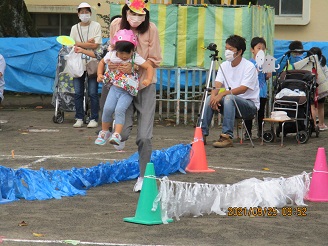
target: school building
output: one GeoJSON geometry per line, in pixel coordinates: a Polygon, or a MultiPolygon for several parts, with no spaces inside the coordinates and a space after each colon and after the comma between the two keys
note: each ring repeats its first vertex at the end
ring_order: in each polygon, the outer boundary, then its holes
{"type": "MultiPolygon", "coordinates": [[[[317,41],[328,41],[328,33],[323,29],[326,25],[326,19],[322,18],[327,14],[328,6],[328,1],[324,0],[295,0],[291,1],[275,0],[258,0],[258,4],[262,5],[266,4],[275,7],[275,22],[274,40],[300,40],[304,42],[317,41]]],[[[73,0],[69,1],[65,0],[48,1],[38,0],[25,0],[28,10],[32,16],[35,24],[42,35],[47,36],[69,35],[69,32],[72,25],[78,22],[76,7],[83,1],[81,0],[73,0]]],[[[89,0],[87,1],[93,8],[93,12],[92,17],[104,26],[106,25],[101,18],[96,15],[99,14],[105,15],[110,13],[109,4],[106,0],[89,0]]],[[[168,4],[172,3],[189,4],[206,4],[206,0],[152,0],[151,3],[168,4]]],[[[221,4],[231,5],[238,4],[238,0],[221,0],[221,4]]],[[[112,3],[122,3],[122,0],[113,0],[112,3]]]]}

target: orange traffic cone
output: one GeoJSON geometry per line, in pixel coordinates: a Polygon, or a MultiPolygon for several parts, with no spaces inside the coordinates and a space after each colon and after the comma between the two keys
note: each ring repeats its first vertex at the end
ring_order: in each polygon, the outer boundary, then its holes
{"type": "Polygon", "coordinates": [[[317,153],[311,180],[310,185],[309,191],[305,197],[305,200],[307,200],[315,202],[328,202],[328,170],[326,158],[325,150],[323,147],[319,147],[317,153]]]}
{"type": "Polygon", "coordinates": [[[197,126],[195,130],[194,141],[192,145],[191,159],[186,169],[187,172],[192,172],[196,173],[201,172],[215,172],[215,170],[211,169],[208,168],[207,162],[205,149],[204,145],[204,141],[201,128],[197,126]]]}

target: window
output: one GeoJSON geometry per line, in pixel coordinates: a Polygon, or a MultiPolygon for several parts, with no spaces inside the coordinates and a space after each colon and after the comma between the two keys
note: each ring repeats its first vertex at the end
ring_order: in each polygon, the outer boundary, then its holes
{"type": "Polygon", "coordinates": [[[258,3],[260,5],[267,5],[271,6],[275,8],[275,25],[306,25],[309,23],[310,19],[310,4],[311,0],[259,0],[258,3]]]}
{"type": "Polygon", "coordinates": [[[71,28],[74,24],[78,23],[77,15],[75,14],[69,14],[43,13],[30,13],[34,25],[38,31],[41,36],[46,37],[64,35],[69,35],[70,33],[71,28]]]}
{"type": "MultiPolygon", "coordinates": [[[[42,36],[47,37],[51,36],[68,35],[70,34],[71,27],[76,24],[81,20],[78,19],[76,6],[48,5],[39,5],[27,4],[27,8],[32,18],[34,24],[36,28],[42,36]]],[[[94,9],[91,18],[92,20],[96,20],[97,14],[94,9]]]]}

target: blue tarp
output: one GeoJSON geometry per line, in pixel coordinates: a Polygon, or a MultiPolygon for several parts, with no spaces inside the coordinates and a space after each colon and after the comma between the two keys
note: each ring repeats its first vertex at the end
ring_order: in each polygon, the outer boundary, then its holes
{"type": "MultiPolygon", "coordinates": [[[[127,159],[115,161],[114,163],[101,163],[95,166],[87,168],[73,168],[69,170],[47,170],[43,168],[39,170],[34,170],[22,168],[16,170],[11,168],[5,167],[0,165],[0,204],[18,200],[22,198],[29,200],[34,200],[59,199],[64,196],[85,195],[87,189],[98,186],[137,178],[140,174],[138,161],[139,157],[137,152],[127,159]]],[[[155,150],[152,152],[151,161],[154,165],[156,176],[167,176],[173,173],[180,172],[184,173],[192,155],[190,144],[178,144],[162,150],[155,150]]]]}
{"type": "MultiPolygon", "coordinates": [[[[0,38],[0,52],[4,57],[7,64],[7,68],[5,72],[5,82],[6,80],[5,90],[17,92],[24,92],[42,94],[53,94],[53,85],[55,78],[58,55],[61,45],[56,42],[56,37],[49,37],[47,38],[0,38]]],[[[281,57],[288,49],[289,43],[292,41],[280,40],[274,40],[274,57],[277,58],[281,57]]],[[[307,50],[314,46],[320,47],[322,50],[324,55],[328,58],[328,42],[304,42],[304,49],[307,50]]],[[[184,72],[182,70],[180,80],[181,88],[184,88],[185,84],[185,77],[184,72]]],[[[167,77],[163,76],[163,86],[167,86],[167,77]]],[[[172,70],[170,78],[174,80],[174,73],[172,70]]],[[[204,77],[201,83],[205,83],[206,79],[204,77]]],[[[174,87],[174,84],[170,83],[170,87],[174,87]]],[[[159,70],[158,72],[158,82],[159,80],[159,70]]]]}
{"type": "Polygon", "coordinates": [[[4,56],[7,66],[5,72],[5,90],[19,92],[26,92],[42,94],[52,94],[52,88],[55,77],[58,53],[61,47],[59,43],[57,43],[55,37],[49,38],[0,38],[0,53],[4,56]]]}

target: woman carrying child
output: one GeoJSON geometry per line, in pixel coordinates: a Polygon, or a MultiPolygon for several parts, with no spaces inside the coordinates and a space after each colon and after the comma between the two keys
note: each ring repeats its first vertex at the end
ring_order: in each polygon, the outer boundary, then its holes
{"type": "Polygon", "coordinates": [[[105,66],[110,62],[113,64],[117,64],[118,68],[123,63],[131,63],[133,68],[134,63],[147,71],[147,77],[142,82],[143,86],[147,86],[151,83],[154,73],[153,67],[134,50],[137,45],[137,39],[132,30],[123,29],[116,32],[111,42],[114,47],[114,50],[109,51],[101,61],[98,67],[97,78],[98,82],[104,81],[112,85],[105,102],[102,118],[102,129],[99,133],[97,139],[95,140],[95,144],[104,145],[108,139],[111,144],[118,145],[121,143],[121,135],[125,121],[125,112],[132,102],[133,96],[137,96],[139,85],[138,74],[133,71],[131,74],[125,73],[117,69],[106,70],[105,76],[103,75],[105,66]],[[115,128],[113,134],[108,130],[113,121],[113,115],[115,112],[115,128]]]}

